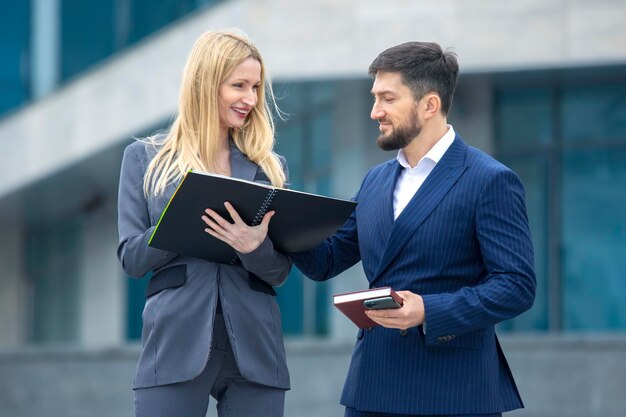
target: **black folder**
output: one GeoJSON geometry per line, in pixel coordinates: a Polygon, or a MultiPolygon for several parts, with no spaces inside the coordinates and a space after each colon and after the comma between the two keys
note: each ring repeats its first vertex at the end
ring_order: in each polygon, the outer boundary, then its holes
{"type": "Polygon", "coordinates": [[[284,253],[305,251],[316,246],[342,226],[356,206],[356,202],[293,190],[273,187],[273,186],[215,174],[190,171],[186,174],[164,210],[149,242],[150,246],[169,251],[221,263],[232,264],[239,262],[234,248],[205,232],[206,225],[201,218],[207,208],[214,210],[227,220],[233,221],[224,206],[225,201],[230,202],[245,223],[257,226],[268,211],[276,210],[270,222],[268,234],[276,249],[284,253]]]}

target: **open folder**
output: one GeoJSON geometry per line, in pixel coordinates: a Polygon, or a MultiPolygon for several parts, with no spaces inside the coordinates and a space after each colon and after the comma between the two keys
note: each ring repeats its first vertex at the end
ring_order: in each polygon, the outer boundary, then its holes
{"type": "Polygon", "coordinates": [[[201,218],[206,208],[210,208],[226,219],[232,221],[224,205],[226,201],[231,203],[244,222],[250,225],[258,225],[266,213],[272,210],[276,212],[270,222],[268,234],[276,249],[282,252],[299,252],[313,248],[335,232],[348,218],[356,206],[356,202],[298,191],[273,187],[268,185],[220,175],[190,171],[186,174],[164,210],[149,242],[152,247],[221,263],[234,264],[238,259],[233,248],[205,232],[206,225],[201,218]]]}

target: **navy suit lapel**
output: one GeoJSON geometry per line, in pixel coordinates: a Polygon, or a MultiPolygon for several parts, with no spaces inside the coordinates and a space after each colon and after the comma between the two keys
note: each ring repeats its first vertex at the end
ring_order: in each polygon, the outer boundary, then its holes
{"type": "Polygon", "coordinates": [[[396,182],[403,168],[395,159],[394,161],[390,162],[385,178],[381,185],[381,199],[382,205],[380,214],[383,221],[382,226],[387,230],[391,229],[394,223],[393,200],[393,196],[396,182]]]}
{"type": "MultiPolygon", "coordinates": [[[[400,215],[393,224],[386,247],[376,272],[371,282],[373,283],[383,272],[418,228],[442,200],[465,170],[465,158],[467,146],[457,135],[457,137],[400,215]]],[[[393,202],[393,191],[395,187],[395,179],[391,187],[391,198],[393,202]]]]}

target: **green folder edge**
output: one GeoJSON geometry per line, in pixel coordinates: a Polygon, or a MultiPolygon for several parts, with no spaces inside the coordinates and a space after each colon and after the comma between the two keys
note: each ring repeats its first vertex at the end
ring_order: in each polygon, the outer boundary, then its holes
{"type": "Polygon", "coordinates": [[[148,245],[150,245],[152,240],[154,237],[164,216],[168,209],[175,196],[182,185],[187,176],[188,173],[193,171],[189,170],[182,179],[179,185],[178,185],[176,189],[162,213],[149,240],[148,245]]]}

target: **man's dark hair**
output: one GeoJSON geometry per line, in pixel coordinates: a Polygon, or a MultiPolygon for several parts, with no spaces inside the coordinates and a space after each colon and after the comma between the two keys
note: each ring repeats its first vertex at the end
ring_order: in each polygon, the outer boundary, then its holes
{"type": "Polygon", "coordinates": [[[458,78],[459,69],[456,54],[452,52],[444,52],[439,44],[430,42],[408,42],[390,48],[379,54],[369,67],[369,74],[375,76],[378,71],[401,73],[404,83],[412,90],[415,100],[421,100],[427,93],[434,92],[440,96],[442,104],[441,109],[442,113],[447,115],[451,105],[458,78]]]}

